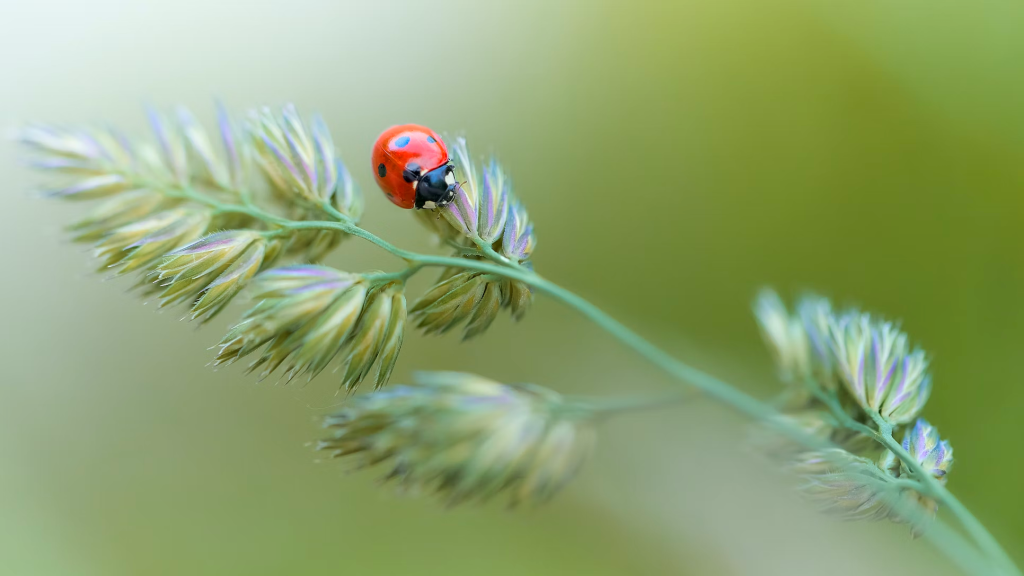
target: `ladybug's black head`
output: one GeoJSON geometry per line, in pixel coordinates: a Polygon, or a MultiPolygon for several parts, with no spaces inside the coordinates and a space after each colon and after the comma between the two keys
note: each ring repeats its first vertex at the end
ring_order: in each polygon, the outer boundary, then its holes
{"type": "Polygon", "coordinates": [[[415,201],[416,208],[424,208],[431,209],[447,205],[454,199],[456,182],[454,175],[454,167],[450,164],[446,164],[419,176],[419,167],[410,165],[403,176],[410,181],[415,181],[415,188],[416,192],[415,201]]]}

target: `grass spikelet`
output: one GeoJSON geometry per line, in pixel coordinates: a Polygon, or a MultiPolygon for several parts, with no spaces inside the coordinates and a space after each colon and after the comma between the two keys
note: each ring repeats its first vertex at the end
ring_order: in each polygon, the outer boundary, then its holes
{"type": "Polygon", "coordinates": [[[455,161],[455,175],[460,184],[456,190],[456,198],[449,204],[440,210],[441,220],[430,211],[417,211],[420,220],[450,244],[471,250],[484,245],[495,249],[507,258],[516,262],[525,262],[531,255],[536,243],[533,228],[524,206],[518,201],[512,191],[511,181],[499,164],[493,158],[486,167],[477,166],[472,160],[464,139],[456,138],[452,149],[452,155],[455,161]]]}
{"type": "Polygon", "coordinates": [[[822,511],[846,520],[881,520],[893,515],[893,503],[900,493],[893,483],[893,478],[868,459],[862,458],[840,449],[803,453],[790,468],[800,476],[803,482],[800,487],[804,495],[822,511]]]}
{"type": "Polygon", "coordinates": [[[811,401],[809,383],[816,385],[820,393],[836,394],[839,401],[856,404],[869,415],[877,416],[894,426],[912,422],[923,408],[931,393],[931,377],[927,372],[928,362],[925,353],[919,349],[911,349],[908,336],[897,328],[895,324],[855,310],[835,314],[827,300],[816,297],[805,298],[797,305],[797,315],[790,315],[782,302],[774,292],[765,290],[758,298],[755,305],[755,313],[767,344],[772,351],[782,380],[790,384],[790,393],[804,403],[811,401]]]}
{"type": "Polygon", "coordinates": [[[468,339],[481,334],[491,325],[502,308],[510,308],[514,319],[519,320],[527,309],[533,293],[522,283],[480,272],[447,270],[443,273],[440,280],[414,303],[410,311],[416,326],[428,334],[442,334],[464,323],[463,338],[468,339]]]}
{"type": "Polygon", "coordinates": [[[326,126],[317,115],[312,118],[312,129],[302,120],[295,106],[288,103],[276,114],[268,108],[262,108],[251,113],[248,128],[258,164],[276,191],[286,197],[300,198],[315,205],[330,201],[339,211],[357,220],[361,209],[361,200],[357,197],[352,180],[337,158],[334,143],[326,126]]]}
{"type": "Polygon", "coordinates": [[[96,177],[131,171],[135,163],[135,154],[132,147],[123,136],[110,130],[68,129],[44,125],[30,125],[23,129],[18,136],[19,141],[34,151],[39,156],[31,165],[36,168],[65,175],[71,177],[96,177]]]}
{"type": "Polygon", "coordinates": [[[379,389],[388,383],[395,366],[404,341],[404,333],[407,316],[407,304],[404,291],[392,289],[391,294],[390,315],[387,326],[387,331],[383,337],[379,357],[378,370],[375,380],[375,389],[379,389]]]}
{"type": "MultiPolygon", "coordinates": [[[[952,448],[949,442],[941,439],[937,430],[924,419],[918,419],[913,426],[906,430],[901,446],[926,472],[934,477],[940,484],[945,485],[948,480],[947,476],[954,462],[952,448]]],[[[915,506],[911,510],[920,510],[918,514],[894,513],[891,518],[895,521],[911,524],[915,536],[920,535],[926,527],[927,523],[935,517],[939,506],[935,500],[913,490],[906,490],[903,496],[915,506]]],[[[880,467],[896,478],[913,478],[913,474],[906,463],[888,449],[882,456],[879,462],[880,467]]]]}
{"type": "Polygon", "coordinates": [[[342,371],[341,386],[351,390],[369,374],[380,357],[381,361],[375,386],[385,385],[401,346],[405,312],[403,285],[396,282],[374,284],[361,275],[347,273],[321,266],[304,265],[272,269],[257,276],[252,285],[258,302],[222,340],[214,365],[232,363],[261,349],[260,356],[250,365],[250,370],[261,369],[261,380],[280,368],[287,382],[302,374],[312,379],[336,359],[342,371]]]}
{"type": "MultiPolygon", "coordinates": [[[[456,168],[456,178],[462,182],[456,189],[456,196],[452,203],[439,209],[443,218],[439,218],[430,211],[418,211],[417,216],[443,240],[457,249],[461,257],[472,259],[497,258],[528,269],[532,268],[529,259],[537,242],[526,211],[512,192],[510,179],[494,159],[486,167],[479,167],[472,162],[464,139],[458,137],[451,149],[456,168]]],[[[414,304],[411,311],[418,327],[429,333],[443,333],[465,322],[464,340],[483,333],[492,323],[500,309],[509,309],[514,320],[521,320],[532,303],[533,295],[529,286],[517,281],[477,272],[445,270],[435,285],[414,304]]]]}
{"type": "Polygon", "coordinates": [[[116,229],[140,220],[154,213],[161,207],[172,207],[176,202],[167,200],[159,194],[144,190],[139,190],[118,195],[108,200],[96,208],[86,217],[71,225],[67,229],[73,233],[72,240],[78,242],[96,242],[116,229]]]}
{"type": "Polygon", "coordinates": [[[150,275],[154,283],[163,288],[160,298],[162,307],[186,301],[192,302],[192,319],[201,318],[206,321],[215,316],[244,286],[258,271],[265,259],[267,242],[261,233],[249,230],[235,230],[211,234],[193,243],[167,254],[150,275]]]}
{"type": "MultiPolygon", "coordinates": [[[[778,295],[766,290],[756,300],[755,312],[766,342],[773,353],[781,379],[790,385],[783,405],[789,413],[778,417],[803,432],[835,447],[829,450],[810,450],[769,430],[767,425],[758,427],[761,444],[771,455],[786,460],[804,478],[803,491],[823,509],[849,519],[886,519],[911,525],[914,536],[921,534],[935,514],[937,503],[919,491],[894,481],[916,478],[907,463],[889,449],[880,455],[875,433],[863,433],[874,424],[887,435],[893,428],[912,422],[930,396],[931,383],[924,351],[910,348],[909,339],[896,325],[856,310],[836,313],[826,299],[811,296],[798,303],[796,315],[790,315],[778,295]]],[[[926,421],[920,419],[905,433],[902,448],[941,485],[952,463],[952,449],[926,421]]]]}
{"type": "Polygon", "coordinates": [[[327,418],[324,425],[334,433],[317,447],[354,463],[359,469],[385,463],[389,469],[384,478],[408,489],[431,492],[450,506],[465,502],[484,502],[500,494],[507,495],[511,504],[544,502],[554,495],[574,476],[593,448],[594,434],[588,418],[566,408],[558,393],[532,385],[507,385],[469,374],[444,372],[418,374],[415,383],[351,398],[341,411],[327,418]]]}
{"type": "Polygon", "coordinates": [[[910,350],[907,335],[896,328],[893,323],[877,320],[867,314],[852,311],[838,317],[833,317],[829,325],[830,341],[842,383],[863,409],[893,424],[902,424],[912,421],[921,411],[931,393],[931,380],[926,371],[928,362],[923,350],[910,350]]]}
{"type": "Polygon", "coordinates": [[[206,230],[210,221],[209,211],[183,208],[176,208],[156,213],[139,220],[115,229],[105,236],[97,245],[94,252],[96,256],[103,261],[103,268],[116,268],[119,275],[147,268],[165,254],[198,239],[206,230]]]}
{"type": "Polygon", "coordinates": [[[810,360],[810,346],[804,326],[799,317],[791,316],[782,300],[773,290],[764,289],[755,300],[754,311],[765,342],[771,351],[779,371],[780,379],[803,387],[803,381],[811,375],[810,360]]]}

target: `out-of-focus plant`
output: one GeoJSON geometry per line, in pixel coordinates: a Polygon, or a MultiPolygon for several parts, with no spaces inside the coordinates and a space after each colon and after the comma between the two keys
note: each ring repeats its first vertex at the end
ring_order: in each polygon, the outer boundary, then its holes
{"type": "Polygon", "coordinates": [[[926,352],[910,345],[909,337],[894,323],[857,310],[836,311],[826,299],[815,296],[803,297],[792,314],[775,292],[765,289],[755,301],[754,310],[763,337],[775,360],[779,378],[786,386],[777,404],[781,412],[769,421],[785,425],[816,439],[817,443],[795,441],[759,426],[754,435],[760,449],[784,463],[801,478],[801,491],[822,510],[847,519],[889,520],[909,524],[913,535],[931,534],[945,541],[939,546],[971,571],[986,570],[994,574],[1018,574],[1017,568],[986,529],[945,487],[953,461],[953,449],[932,425],[919,416],[933,390],[926,352]],[[979,568],[969,561],[970,553],[958,554],[960,543],[948,544],[953,535],[943,526],[930,531],[940,504],[947,505],[991,563],[979,568]],[[894,438],[902,430],[902,443],[894,438]]]}
{"type": "Polygon", "coordinates": [[[836,314],[825,299],[809,296],[798,304],[796,314],[790,314],[779,297],[767,289],[758,297],[754,310],[765,340],[776,359],[779,375],[788,388],[780,402],[784,414],[779,417],[833,445],[825,450],[796,445],[784,437],[771,453],[789,461],[803,478],[806,493],[827,510],[848,518],[882,518],[911,523],[915,534],[922,532],[938,507],[931,494],[944,485],[953,461],[953,452],[947,441],[940,441],[937,431],[918,416],[932,391],[925,352],[910,347],[908,336],[891,323],[854,310],[836,314]],[[895,443],[892,433],[901,427],[908,427],[903,445],[895,443]],[[907,501],[902,507],[893,503],[907,501]]]}
{"type": "Polygon", "coordinates": [[[333,363],[341,374],[340,385],[350,391],[370,377],[376,390],[350,397],[324,424],[331,434],[318,447],[359,467],[388,466],[387,478],[408,489],[433,493],[449,504],[486,500],[504,493],[512,504],[547,500],[571,479],[593,448],[598,421],[617,413],[663,406],[687,397],[693,389],[758,421],[760,444],[800,477],[801,490],[824,510],[854,519],[887,519],[911,525],[912,533],[931,536],[951,559],[972,574],[1021,574],[993,537],[945,487],[953,450],[920,415],[932,389],[926,358],[895,325],[854,310],[836,314],[825,299],[806,298],[791,315],[776,295],[767,291],[757,301],[755,312],[787,389],[781,402],[765,403],[669,355],[588,302],[536,273],[530,261],[537,243],[534,228],[505,171],[494,161],[476,165],[461,138],[451,148],[458,182],[454,202],[435,210],[414,212],[453,255],[426,254],[400,249],[358,225],[364,201],[321,118],[303,119],[292,105],[277,111],[257,109],[238,121],[220,109],[214,138],[184,109],[171,121],[151,110],[152,139],[129,139],[109,129],[69,129],[38,125],[23,129],[20,140],[35,152],[35,166],[60,177],[48,195],[67,200],[103,200],[101,205],[70,228],[74,240],[92,245],[103,269],[117,275],[135,274],[139,291],[166,306],[187,304],[190,318],[206,322],[246,291],[254,304],[221,340],[214,364],[229,364],[248,357],[262,379],[276,372],[287,381],[303,376],[310,380],[333,363]],[[410,324],[430,334],[461,328],[464,339],[482,335],[504,309],[517,321],[525,315],[537,291],[571,307],[688,387],[670,395],[594,399],[565,396],[532,384],[503,384],[473,375],[451,372],[419,374],[414,384],[387,387],[410,324]],[[319,263],[350,236],[369,241],[407,264],[397,272],[346,272],[319,263]],[[408,306],[405,281],[429,267],[441,269],[435,284],[408,306]],[[933,518],[944,507],[961,523],[969,540],[933,518]]]}

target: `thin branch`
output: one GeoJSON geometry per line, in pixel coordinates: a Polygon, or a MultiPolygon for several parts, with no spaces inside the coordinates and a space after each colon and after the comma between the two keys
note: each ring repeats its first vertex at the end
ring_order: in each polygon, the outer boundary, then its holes
{"type": "MultiPolygon", "coordinates": [[[[776,418],[779,413],[770,405],[760,401],[708,373],[676,359],[580,296],[505,258],[483,242],[477,243],[480,250],[490,261],[423,254],[401,249],[357,225],[327,202],[319,206],[328,215],[334,217],[336,221],[294,221],[274,215],[249,202],[243,205],[220,202],[189,188],[171,189],[154,186],[169,196],[191,200],[222,212],[244,214],[285,230],[319,229],[340,231],[361,238],[410,263],[405,270],[388,276],[404,280],[424,267],[452,267],[486,272],[522,282],[570,307],[603,329],[616,339],[675,378],[687,383],[707,395],[756,420],[768,422],[785,434],[811,448],[829,447],[830,443],[811,436],[796,426],[776,418]]],[[[867,434],[895,453],[914,473],[923,491],[948,507],[983,551],[996,562],[1005,576],[1022,576],[1020,571],[994,538],[966,507],[916,461],[892,438],[891,427],[877,431],[855,421],[838,405],[838,401],[826,394],[820,398],[845,427],[867,434]]],[[[626,402],[619,408],[607,408],[611,412],[661,406],[663,399],[651,404],[648,398],[631,407],[626,402]]],[[[939,547],[949,555],[964,546],[939,547]]],[[[958,562],[962,567],[973,566],[972,571],[983,575],[972,562],[958,562]]],[[[948,530],[942,536],[942,541],[949,541],[951,537],[948,530]]]]}

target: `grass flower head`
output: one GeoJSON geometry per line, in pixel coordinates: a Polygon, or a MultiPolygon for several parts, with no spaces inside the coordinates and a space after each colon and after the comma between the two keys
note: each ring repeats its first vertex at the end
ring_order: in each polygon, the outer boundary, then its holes
{"type": "Polygon", "coordinates": [[[822,511],[846,520],[881,520],[891,517],[894,498],[898,497],[898,491],[892,484],[892,478],[870,460],[841,449],[829,449],[802,453],[793,464],[791,469],[803,479],[800,488],[803,494],[822,511]]]}
{"type": "Polygon", "coordinates": [[[804,379],[810,376],[811,372],[810,346],[806,330],[801,318],[791,315],[780,297],[773,291],[764,288],[755,300],[754,313],[766,344],[771,351],[782,380],[802,386],[804,379]]]}
{"type": "Polygon", "coordinates": [[[927,372],[927,358],[921,349],[910,350],[908,337],[892,323],[878,320],[867,314],[854,311],[833,318],[829,326],[830,340],[841,380],[847,390],[865,410],[878,415],[892,424],[902,424],[912,421],[920,412],[931,394],[931,379],[927,372]]]}
{"type": "Polygon", "coordinates": [[[118,274],[147,269],[163,256],[198,239],[205,233],[210,223],[210,214],[207,210],[184,208],[175,208],[153,214],[119,227],[106,234],[96,245],[95,255],[102,260],[105,268],[117,268],[118,274]]]}
{"type": "MultiPolygon", "coordinates": [[[[512,192],[511,179],[495,160],[484,166],[476,165],[470,156],[464,139],[458,137],[451,149],[456,168],[455,175],[460,182],[454,201],[440,209],[441,219],[426,210],[416,214],[463,258],[478,259],[497,257],[528,269],[533,268],[529,261],[536,244],[533,226],[524,207],[512,192]]],[[[514,320],[523,319],[532,302],[533,290],[524,283],[495,275],[450,268],[442,272],[434,287],[415,302],[411,310],[417,325],[428,333],[444,333],[464,322],[463,337],[467,339],[484,333],[502,309],[509,309],[514,320]]]]}
{"type": "Polygon", "coordinates": [[[446,269],[437,284],[426,292],[415,302],[410,311],[417,326],[429,334],[444,333],[464,323],[463,338],[468,339],[483,333],[497,317],[500,310],[506,308],[510,310],[514,320],[522,319],[532,302],[532,293],[523,283],[508,280],[496,275],[478,272],[446,269]]]}
{"type": "Polygon", "coordinates": [[[416,383],[352,398],[344,409],[326,419],[325,425],[334,435],[317,446],[335,456],[354,461],[359,468],[387,462],[390,469],[385,477],[407,488],[432,492],[449,504],[487,500],[501,493],[507,494],[512,504],[546,501],[573,477],[591,450],[594,439],[590,423],[565,406],[559,394],[533,385],[507,385],[469,374],[443,372],[418,374],[416,383]]]}
{"type": "Polygon", "coordinates": [[[261,233],[249,230],[233,230],[212,234],[184,247],[168,253],[151,274],[156,284],[163,288],[160,298],[162,307],[186,301],[192,302],[192,319],[203,317],[207,320],[216,315],[242,288],[257,272],[263,264],[267,253],[267,241],[261,233]]]}
{"type": "Polygon", "coordinates": [[[404,286],[399,283],[374,284],[361,275],[343,272],[323,266],[301,265],[270,269],[253,280],[254,297],[259,301],[222,340],[215,365],[232,363],[261,349],[263,353],[250,365],[250,371],[263,367],[260,377],[265,378],[280,367],[288,381],[303,373],[313,378],[337,358],[343,373],[341,385],[351,389],[367,376],[379,358],[376,387],[383,386],[389,377],[401,347],[405,320],[404,286]]]}
{"type": "Polygon", "coordinates": [[[248,125],[258,164],[277,192],[287,197],[296,197],[317,205],[325,202],[332,203],[340,212],[357,221],[363,208],[361,196],[355,191],[354,184],[343,164],[338,159],[332,137],[321,117],[313,116],[309,126],[303,121],[294,105],[288,104],[282,108],[279,114],[275,114],[268,108],[262,108],[252,113],[248,125]]]}
{"type": "MultiPolygon", "coordinates": [[[[924,419],[918,419],[913,426],[906,430],[901,446],[925,472],[930,475],[941,485],[945,485],[948,480],[947,476],[953,464],[953,450],[948,441],[941,440],[938,431],[924,419]]],[[[915,529],[915,534],[919,533],[927,521],[934,517],[939,506],[935,500],[912,490],[908,490],[905,495],[921,512],[918,516],[923,516],[925,520],[919,520],[915,529]]],[[[903,461],[888,449],[882,456],[879,465],[893,477],[902,478],[915,478],[907,462],[903,461]]],[[[894,520],[908,522],[903,518],[894,514],[894,520]]]]}

